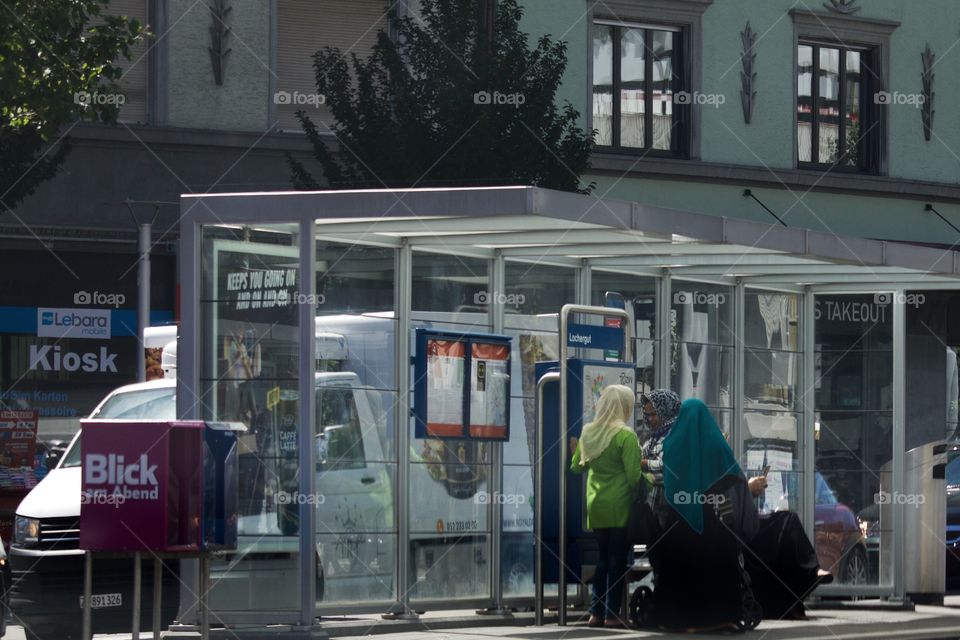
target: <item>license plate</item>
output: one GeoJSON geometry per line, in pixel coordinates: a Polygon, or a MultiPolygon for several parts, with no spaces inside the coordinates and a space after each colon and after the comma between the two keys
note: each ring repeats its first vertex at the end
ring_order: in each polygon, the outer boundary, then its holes
{"type": "MultiPolygon", "coordinates": [[[[91,596],[91,608],[96,609],[116,607],[122,606],[122,593],[111,593],[109,594],[99,594],[91,596]]],[[[80,607],[83,608],[84,599],[82,595],[80,598],[80,607]]]]}

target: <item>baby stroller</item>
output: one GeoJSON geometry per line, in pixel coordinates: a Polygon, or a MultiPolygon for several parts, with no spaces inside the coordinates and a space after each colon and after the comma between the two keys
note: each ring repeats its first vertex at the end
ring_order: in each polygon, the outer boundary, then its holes
{"type": "Polygon", "coordinates": [[[659,534],[650,546],[648,552],[654,575],[654,589],[642,584],[633,592],[629,604],[629,616],[634,625],[641,627],[658,626],[680,629],[709,629],[732,624],[741,632],[752,630],[761,622],[763,612],[752,591],[750,577],[744,566],[743,546],[738,531],[735,502],[721,491],[714,491],[703,496],[703,531],[700,535],[676,512],[668,507],[660,510],[659,534]]]}

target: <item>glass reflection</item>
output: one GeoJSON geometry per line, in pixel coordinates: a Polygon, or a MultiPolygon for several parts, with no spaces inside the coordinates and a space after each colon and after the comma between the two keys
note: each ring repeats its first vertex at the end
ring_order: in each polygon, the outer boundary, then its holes
{"type": "Polygon", "coordinates": [[[609,146],[613,144],[613,27],[608,25],[595,25],[593,27],[593,128],[597,130],[595,141],[596,145],[609,146]]]}

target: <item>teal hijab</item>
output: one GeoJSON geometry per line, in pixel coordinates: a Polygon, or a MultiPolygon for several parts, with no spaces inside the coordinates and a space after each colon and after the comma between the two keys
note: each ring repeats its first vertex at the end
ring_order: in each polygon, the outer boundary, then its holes
{"type": "Polygon", "coordinates": [[[675,424],[664,440],[662,455],[665,499],[698,534],[703,532],[702,496],[725,475],[740,477],[742,473],[730,447],[705,404],[697,399],[689,399],[683,402],[675,424]]]}

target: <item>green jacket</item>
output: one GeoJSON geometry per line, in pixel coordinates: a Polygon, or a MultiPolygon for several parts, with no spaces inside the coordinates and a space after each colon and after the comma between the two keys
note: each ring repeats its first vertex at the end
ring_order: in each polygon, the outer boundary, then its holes
{"type": "MultiPolygon", "coordinates": [[[[636,496],[636,491],[642,476],[640,447],[636,435],[628,430],[623,430],[616,434],[610,444],[600,456],[586,465],[588,472],[586,486],[588,527],[592,529],[603,528],[626,527],[631,504],[636,496]]],[[[570,467],[574,473],[581,473],[583,468],[580,464],[580,446],[578,442],[570,467]]]]}

